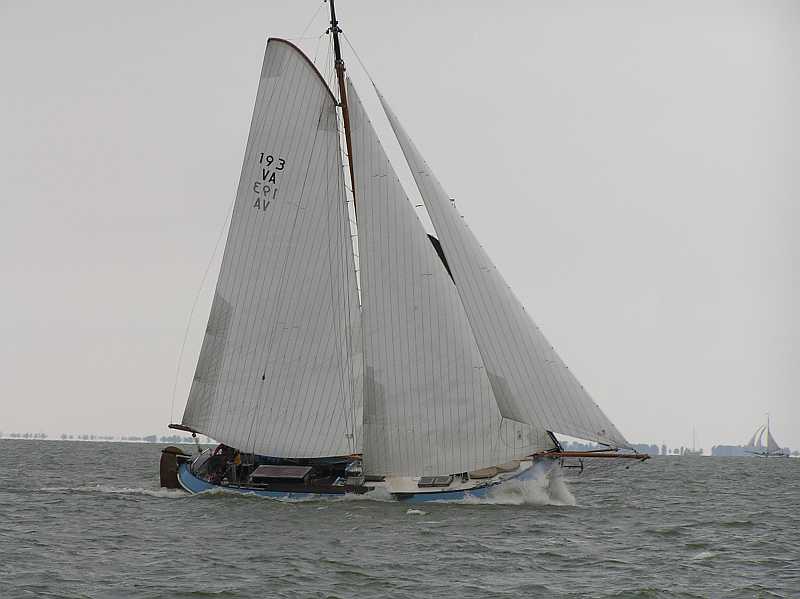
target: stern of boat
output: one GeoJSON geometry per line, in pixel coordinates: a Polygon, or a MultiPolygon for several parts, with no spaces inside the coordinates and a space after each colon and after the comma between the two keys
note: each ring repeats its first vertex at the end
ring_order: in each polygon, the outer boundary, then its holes
{"type": "Polygon", "coordinates": [[[193,457],[178,447],[173,446],[169,446],[162,449],[159,472],[160,472],[160,486],[169,489],[178,489],[182,488],[179,479],[179,469],[182,464],[189,464],[193,457]]]}

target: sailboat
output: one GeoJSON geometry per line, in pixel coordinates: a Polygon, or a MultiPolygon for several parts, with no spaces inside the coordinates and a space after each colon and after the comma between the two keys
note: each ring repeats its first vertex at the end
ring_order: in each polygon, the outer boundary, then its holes
{"type": "Polygon", "coordinates": [[[690,450],[689,448],[683,449],[682,447],[682,455],[687,456],[702,456],[703,454],[702,449],[696,449],[696,430],[694,426],[692,432],[692,446],[690,450]]]}
{"type": "Polygon", "coordinates": [[[196,493],[216,489],[282,498],[372,493],[412,502],[482,496],[509,482],[534,478],[568,460],[611,458],[644,460],[650,456],[636,453],[555,352],[490,260],[383,96],[375,89],[415,180],[436,235],[428,235],[405,192],[353,84],[344,71],[334,1],[329,0],[338,97],[311,61],[292,42],[271,37],[267,42],[242,170],[217,285],[183,419],[169,427],[214,438],[221,445],[192,457],[170,448],[162,455],[162,483],[196,493]],[[594,441],[601,449],[584,452],[564,451],[556,434],[594,441]]]}
{"type": "Polygon", "coordinates": [[[771,433],[770,429],[769,414],[767,414],[766,424],[759,426],[754,433],[745,447],[746,452],[759,457],[789,457],[788,452],[784,451],[775,440],[771,433]]]}

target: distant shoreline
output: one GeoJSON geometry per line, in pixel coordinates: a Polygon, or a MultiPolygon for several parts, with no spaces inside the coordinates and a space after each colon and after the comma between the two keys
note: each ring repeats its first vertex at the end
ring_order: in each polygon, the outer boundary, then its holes
{"type": "MultiPolygon", "coordinates": [[[[66,442],[103,443],[116,443],[131,444],[164,445],[172,444],[193,446],[197,444],[189,436],[188,440],[165,440],[163,441],[159,438],[155,440],[132,439],[111,438],[113,439],[103,438],[87,439],[71,438],[63,439],[59,437],[19,437],[1,436],[0,441],[30,441],[66,442]]],[[[751,459],[759,456],[724,456],[702,455],[689,455],[671,454],[658,454],[651,456],[654,458],[674,458],[678,457],[695,458],[710,458],[712,457],[725,459],[730,458],[746,458],[751,459]]],[[[205,447],[213,447],[219,443],[209,439],[206,441],[201,441],[199,445],[205,447]]],[[[800,458],[800,455],[791,454],[789,458],[800,458]]]]}
{"type": "MultiPolygon", "coordinates": [[[[195,441],[190,438],[177,440],[161,440],[160,438],[155,440],[133,439],[109,438],[81,439],[82,438],[63,439],[59,437],[19,437],[1,436],[0,441],[34,441],[57,442],[108,443],[143,444],[150,444],[163,445],[167,444],[196,445],[195,441]]],[[[215,446],[218,442],[208,439],[198,443],[202,446],[215,446]]]]}

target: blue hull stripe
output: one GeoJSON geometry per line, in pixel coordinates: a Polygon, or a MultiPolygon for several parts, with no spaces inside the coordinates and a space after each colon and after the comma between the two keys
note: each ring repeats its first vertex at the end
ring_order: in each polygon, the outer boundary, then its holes
{"type": "MultiPolygon", "coordinates": [[[[308,500],[317,497],[342,497],[344,494],[306,493],[273,491],[258,489],[241,489],[233,487],[226,487],[209,483],[193,475],[189,468],[189,464],[182,463],[178,471],[178,479],[183,488],[191,493],[201,493],[217,490],[225,492],[266,497],[291,501],[308,500]]],[[[523,481],[533,479],[535,465],[508,479],[466,491],[448,491],[405,494],[394,494],[395,499],[402,502],[417,503],[435,501],[456,501],[471,498],[477,498],[484,497],[498,488],[504,483],[512,480],[523,481]]]]}

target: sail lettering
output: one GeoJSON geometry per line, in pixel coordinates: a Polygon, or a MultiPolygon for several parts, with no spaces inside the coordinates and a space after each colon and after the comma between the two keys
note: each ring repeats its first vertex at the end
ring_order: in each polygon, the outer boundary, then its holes
{"type": "Polygon", "coordinates": [[[260,152],[258,155],[258,164],[261,165],[261,179],[253,182],[252,190],[256,197],[254,198],[253,207],[261,211],[266,210],[271,202],[277,200],[278,190],[278,186],[280,182],[280,178],[286,166],[286,159],[266,152],[260,152]]]}
{"type": "MultiPolygon", "coordinates": [[[[275,158],[273,155],[269,155],[261,151],[259,158],[259,163],[267,167],[271,166],[275,160],[275,158]]],[[[280,171],[284,169],[286,161],[283,157],[277,158],[278,164],[275,170],[280,171]]]]}
{"type": "Polygon", "coordinates": [[[253,207],[260,210],[266,210],[272,200],[277,200],[278,188],[259,181],[255,181],[252,190],[256,195],[253,207]]]}

